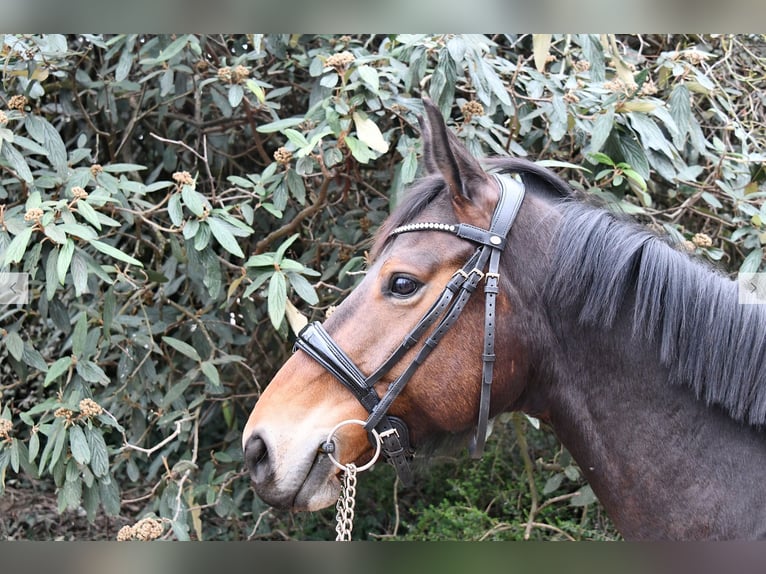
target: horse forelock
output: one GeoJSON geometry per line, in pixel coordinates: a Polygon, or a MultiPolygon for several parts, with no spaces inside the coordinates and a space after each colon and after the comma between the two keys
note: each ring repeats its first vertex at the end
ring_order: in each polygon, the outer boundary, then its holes
{"type": "Polygon", "coordinates": [[[668,367],[672,380],[689,385],[702,400],[721,407],[735,419],[756,426],[766,425],[766,341],[761,330],[766,323],[766,307],[761,305],[743,305],[739,303],[736,283],[704,262],[669,245],[667,241],[637,224],[623,220],[602,209],[571,201],[561,204],[562,221],[554,243],[550,268],[543,295],[549,310],[574,310],[580,325],[600,329],[611,329],[619,313],[632,314],[632,336],[656,343],[659,361],[668,367]]]}

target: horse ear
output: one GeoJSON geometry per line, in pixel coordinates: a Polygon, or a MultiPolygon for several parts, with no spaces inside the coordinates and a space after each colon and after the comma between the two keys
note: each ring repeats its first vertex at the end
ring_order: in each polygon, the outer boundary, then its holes
{"type": "Polygon", "coordinates": [[[483,184],[488,181],[488,177],[477,160],[473,157],[459,140],[447,127],[441,112],[429,98],[422,98],[425,110],[425,119],[419,119],[423,141],[425,165],[429,173],[440,173],[448,185],[456,204],[461,204],[465,201],[476,201],[471,192],[483,189],[483,184]]]}

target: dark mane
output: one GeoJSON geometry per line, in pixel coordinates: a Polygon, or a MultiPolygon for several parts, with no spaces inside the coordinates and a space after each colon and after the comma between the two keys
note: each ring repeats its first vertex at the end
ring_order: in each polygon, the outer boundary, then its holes
{"type": "Polygon", "coordinates": [[[572,201],[561,203],[562,223],[554,245],[550,276],[544,292],[546,304],[561,309],[579,309],[580,324],[605,328],[612,326],[618,313],[633,313],[633,336],[657,342],[661,362],[669,367],[672,379],[689,385],[706,403],[722,406],[734,419],[758,426],[766,424],[766,308],[759,305],[743,305],[738,302],[737,283],[674,248],[639,225],[622,221],[607,211],[572,201]]]}

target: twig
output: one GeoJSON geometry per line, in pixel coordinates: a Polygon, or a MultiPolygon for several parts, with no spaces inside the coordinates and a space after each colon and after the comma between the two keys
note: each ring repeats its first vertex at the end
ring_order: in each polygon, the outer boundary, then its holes
{"type": "Polygon", "coordinates": [[[400,523],[400,512],[398,500],[398,493],[399,477],[397,473],[394,484],[393,489],[394,506],[395,516],[395,521],[392,536],[397,536],[400,523]]]}
{"type": "MultiPolygon", "coordinates": [[[[189,416],[191,417],[186,417],[175,422],[176,429],[170,435],[154,446],[150,448],[145,448],[129,443],[124,432],[123,433],[124,446],[120,448],[120,452],[128,449],[137,451],[148,455],[152,454],[166,445],[177,437],[180,433],[182,424],[196,419],[196,416],[189,416]]],[[[116,418],[107,411],[105,411],[110,417],[116,421],[116,418]]]]}
{"type": "Polygon", "coordinates": [[[202,161],[205,161],[205,157],[198,152],[193,148],[184,142],[179,140],[173,140],[162,137],[154,133],[150,132],[150,136],[161,142],[180,146],[189,151],[199,159],[202,161]]]}
{"type": "Polygon", "coordinates": [[[256,243],[255,250],[255,254],[263,253],[272,243],[278,239],[294,232],[301,225],[302,221],[318,212],[325,206],[328,195],[329,186],[331,179],[326,177],[314,202],[297,213],[293,219],[287,224],[272,232],[256,243]]]}
{"type": "Polygon", "coordinates": [[[531,501],[528,520],[524,535],[525,540],[529,539],[536,514],[538,510],[539,499],[534,479],[534,466],[528,451],[528,445],[523,427],[522,416],[520,413],[514,413],[513,418],[514,427],[521,454],[523,460],[529,488],[531,501]]]}

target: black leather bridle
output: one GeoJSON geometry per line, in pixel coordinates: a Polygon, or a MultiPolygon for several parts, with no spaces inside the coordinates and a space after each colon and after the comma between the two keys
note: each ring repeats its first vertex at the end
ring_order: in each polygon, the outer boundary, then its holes
{"type": "MultiPolygon", "coordinates": [[[[408,428],[402,419],[387,414],[388,409],[420,365],[454,324],[481,280],[485,279],[485,313],[482,382],[477,428],[469,448],[472,457],[478,458],[482,455],[486,438],[494,364],[495,314],[496,297],[498,293],[500,256],[506,244],[508,234],[524,198],[524,186],[520,179],[506,174],[491,174],[499,184],[500,192],[489,230],[463,223],[453,224],[427,222],[407,224],[392,230],[391,235],[420,231],[443,231],[477,244],[477,248],[464,265],[452,277],[440,296],[398,347],[381,366],[367,377],[336,343],[319,322],[309,323],[298,335],[295,348],[306,352],[351,391],[370,414],[364,425],[369,434],[374,428],[379,435],[384,455],[394,466],[401,481],[406,485],[412,484],[412,473],[409,462],[414,451],[410,443],[408,428]],[[409,365],[389,386],[381,399],[373,387],[421,338],[436,322],[441,319],[409,365]]],[[[332,449],[331,442],[323,448],[332,449]]]]}

